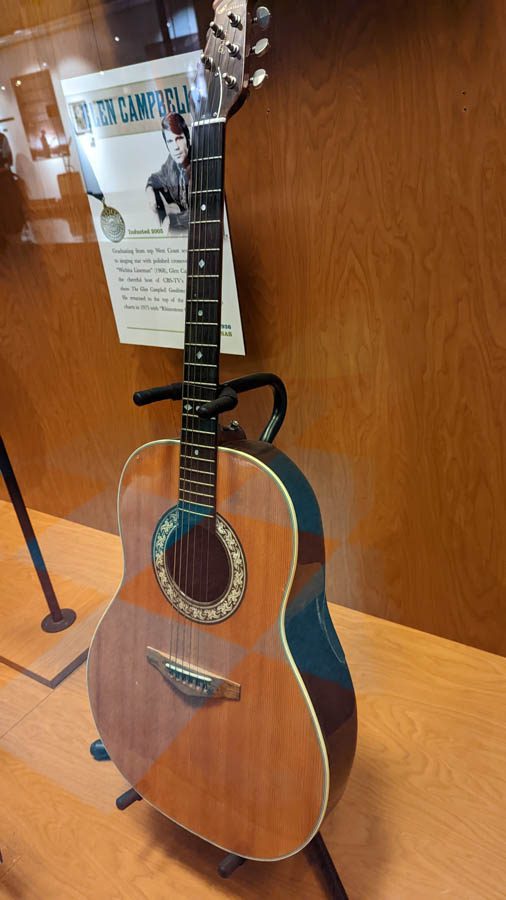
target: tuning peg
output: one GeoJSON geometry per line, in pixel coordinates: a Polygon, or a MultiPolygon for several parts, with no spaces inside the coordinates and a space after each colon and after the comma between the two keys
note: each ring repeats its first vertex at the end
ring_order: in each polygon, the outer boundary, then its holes
{"type": "Polygon", "coordinates": [[[232,57],[238,57],[240,52],[240,47],[236,44],[233,43],[229,41],[226,41],[225,44],[229,52],[232,57]]]}
{"type": "Polygon", "coordinates": [[[224,82],[225,82],[230,89],[234,88],[237,84],[237,78],[234,76],[228,74],[224,74],[223,77],[224,82]]]}
{"type": "Polygon", "coordinates": [[[263,69],[257,69],[250,78],[249,81],[253,88],[260,88],[268,77],[267,72],[263,69]]]}
{"type": "Polygon", "coordinates": [[[201,56],[201,61],[204,67],[209,70],[213,70],[215,67],[214,63],[213,58],[203,53],[201,56]]]}
{"type": "Polygon", "coordinates": [[[253,24],[256,24],[263,29],[267,28],[270,22],[271,14],[269,9],[265,6],[258,6],[255,11],[253,20],[253,24]]]}
{"type": "Polygon", "coordinates": [[[214,34],[217,38],[221,39],[225,37],[225,33],[224,29],[219,26],[214,20],[210,22],[209,27],[214,34]]]}
{"type": "Polygon", "coordinates": [[[233,27],[238,28],[236,27],[240,27],[241,23],[241,18],[238,16],[233,12],[229,12],[228,17],[233,27]]]}
{"type": "Polygon", "coordinates": [[[270,46],[269,38],[265,37],[258,40],[255,45],[251,49],[251,51],[255,56],[260,57],[264,55],[268,50],[270,46]]]}

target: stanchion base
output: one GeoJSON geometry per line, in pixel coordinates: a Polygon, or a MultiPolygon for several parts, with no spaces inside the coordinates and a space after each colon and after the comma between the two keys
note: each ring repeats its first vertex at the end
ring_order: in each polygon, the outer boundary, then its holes
{"type": "Polygon", "coordinates": [[[61,609],[62,619],[56,621],[53,619],[51,614],[49,614],[42,620],[41,625],[42,630],[49,633],[54,633],[62,631],[71,626],[76,619],[77,615],[75,611],[71,609],[61,609]]]}

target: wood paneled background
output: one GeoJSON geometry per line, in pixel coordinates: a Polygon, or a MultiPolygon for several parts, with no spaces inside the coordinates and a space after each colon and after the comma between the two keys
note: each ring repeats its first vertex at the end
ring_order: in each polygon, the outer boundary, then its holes
{"type": "MultiPolygon", "coordinates": [[[[275,0],[268,85],[251,99],[229,126],[227,196],[247,352],[246,358],[223,357],[222,378],[257,370],[273,370],[287,381],[290,411],[277,443],[304,469],[319,495],[327,537],[330,600],[496,652],[506,653],[506,487],[505,483],[506,391],[505,208],[506,10],[501,0],[375,0],[309,3],[275,0]]],[[[182,352],[119,345],[97,244],[20,243],[10,239],[1,252],[1,428],[29,506],[111,531],[115,530],[115,494],[122,463],[137,444],[177,433],[178,408],[165,405],[136,409],[129,398],[135,389],[180,379],[182,352]]],[[[242,400],[238,417],[251,437],[259,431],[271,403],[267,393],[242,400]]],[[[44,4],[22,3],[20,25],[8,0],[1,0],[2,19],[13,29],[44,20],[44,4]]],[[[86,205],[76,194],[72,213],[86,222],[86,205]]],[[[200,23],[209,21],[210,2],[197,2],[200,23]]],[[[83,4],[54,3],[49,6],[67,14],[83,4]]]]}

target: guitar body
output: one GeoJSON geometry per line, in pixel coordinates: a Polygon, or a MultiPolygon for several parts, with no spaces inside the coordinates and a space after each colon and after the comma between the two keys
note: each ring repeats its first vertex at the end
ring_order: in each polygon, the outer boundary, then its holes
{"type": "MultiPolygon", "coordinates": [[[[98,626],[89,653],[88,682],[92,710],[101,738],[118,769],[141,796],[179,825],[226,850],[248,858],[270,860],[288,857],[309,842],[344,789],[355,751],[356,733],[355,697],[346,662],[329,616],[325,597],[323,536],[317,501],[306,479],[290,460],[270,444],[244,441],[218,449],[216,507],[231,562],[231,582],[223,594],[220,618],[213,621],[210,607],[199,605],[199,620],[190,619],[163,579],[160,535],[167,535],[168,511],[177,507],[180,445],[178,441],[158,441],[137,449],[125,467],[119,487],[118,510],[124,554],[124,573],[121,585],[98,626]]],[[[201,552],[190,560],[194,569],[210,563],[201,552]]]]}

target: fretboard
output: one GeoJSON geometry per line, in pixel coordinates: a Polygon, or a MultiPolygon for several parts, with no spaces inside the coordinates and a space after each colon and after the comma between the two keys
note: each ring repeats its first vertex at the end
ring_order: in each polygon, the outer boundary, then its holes
{"type": "Polygon", "coordinates": [[[224,148],[225,122],[204,122],[193,126],[191,155],[191,179],[188,248],[182,420],[179,498],[179,508],[214,524],[216,505],[217,419],[206,420],[199,417],[197,411],[199,404],[215,399],[219,382],[219,360],[221,312],[224,148]]]}

